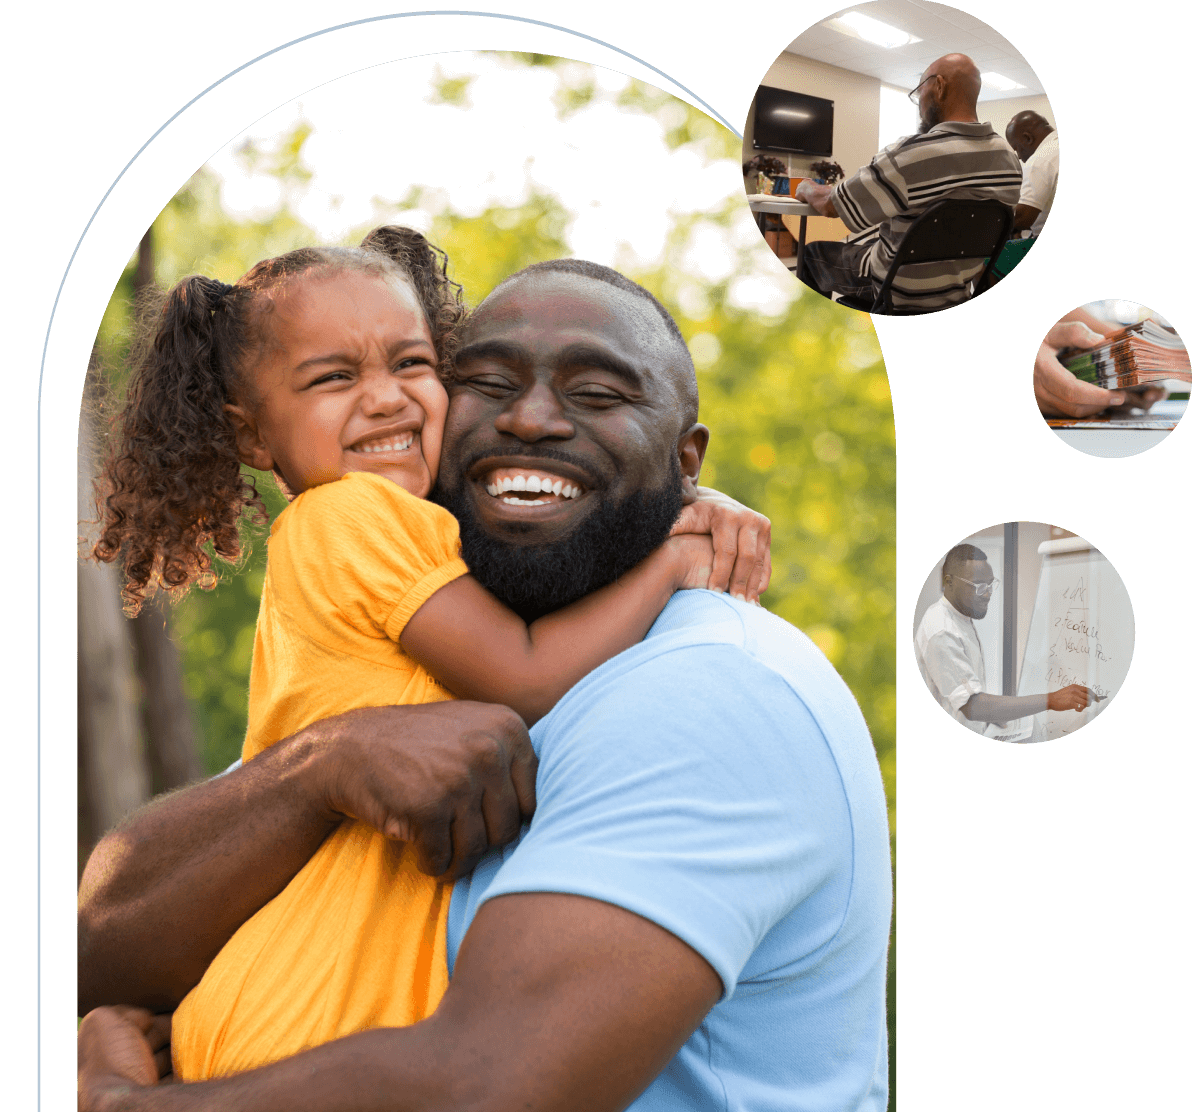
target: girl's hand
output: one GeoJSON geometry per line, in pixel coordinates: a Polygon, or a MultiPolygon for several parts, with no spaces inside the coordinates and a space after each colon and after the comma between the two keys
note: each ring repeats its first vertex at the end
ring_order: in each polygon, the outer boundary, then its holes
{"type": "Polygon", "coordinates": [[[102,1112],[113,1098],[134,1088],[157,1085],[159,1078],[170,1073],[170,1015],[156,1016],[143,1009],[118,1006],[97,1008],[84,1017],[78,1030],[78,1112],[102,1112]]]}
{"type": "Polygon", "coordinates": [[[660,549],[660,557],[669,560],[673,569],[675,590],[708,588],[709,580],[713,567],[714,554],[713,543],[710,536],[692,533],[669,538],[660,549]]]}
{"type": "Polygon", "coordinates": [[[710,534],[714,551],[713,563],[706,587],[711,590],[728,591],[736,598],[755,603],[768,586],[771,573],[769,519],[716,490],[699,486],[697,500],[683,509],[671,532],[672,536],[679,534],[710,534]]]}

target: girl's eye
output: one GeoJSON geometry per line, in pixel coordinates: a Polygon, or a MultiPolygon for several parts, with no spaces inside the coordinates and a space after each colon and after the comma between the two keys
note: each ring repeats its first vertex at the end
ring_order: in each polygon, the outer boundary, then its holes
{"type": "Polygon", "coordinates": [[[316,386],[321,384],[346,380],[350,377],[346,371],[333,371],[321,376],[310,383],[309,386],[316,386]]]}
{"type": "Polygon", "coordinates": [[[427,356],[415,356],[402,360],[395,365],[394,370],[396,372],[415,370],[424,371],[434,371],[434,366],[432,362],[427,356]]]}

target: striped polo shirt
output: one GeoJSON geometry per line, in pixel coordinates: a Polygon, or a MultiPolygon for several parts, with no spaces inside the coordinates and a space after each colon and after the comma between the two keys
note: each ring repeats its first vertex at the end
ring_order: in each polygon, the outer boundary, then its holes
{"type": "MultiPolygon", "coordinates": [[[[988,123],[945,121],[923,134],[903,138],[879,152],[870,164],[834,188],[831,197],[838,215],[853,234],[847,242],[869,245],[859,271],[879,285],[884,280],[896,250],[914,219],[940,199],[977,200],[995,199],[1013,207],[1018,202],[1022,180],[1022,166],[1008,143],[988,123]]],[[[894,306],[927,309],[942,308],[966,299],[968,284],[980,275],[984,262],[978,259],[916,264],[900,267],[892,292],[894,306]]]]}

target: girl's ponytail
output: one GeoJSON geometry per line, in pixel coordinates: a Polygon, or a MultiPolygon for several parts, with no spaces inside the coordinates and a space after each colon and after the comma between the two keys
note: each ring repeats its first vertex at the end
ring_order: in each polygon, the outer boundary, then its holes
{"type": "Polygon", "coordinates": [[[182,591],[194,584],[209,588],[214,582],[213,555],[234,563],[241,554],[239,519],[246,506],[262,521],[266,511],[251,478],[241,474],[234,431],[223,407],[233,400],[236,367],[243,355],[251,292],[198,275],[183,279],[169,292],[150,343],[134,369],[113,446],[98,485],[102,529],[92,554],[101,561],[122,560],[127,583],[124,590],[127,611],[135,614],[158,581],[170,590],[182,591]]]}
{"type": "Polygon", "coordinates": [[[440,358],[441,373],[445,373],[458,346],[458,331],[467,314],[461,286],[447,277],[448,258],[445,252],[431,244],[422,234],[412,229],[395,225],[380,226],[370,232],[361,243],[361,248],[386,256],[411,281],[431,329],[433,343],[440,358]]]}
{"type": "Polygon", "coordinates": [[[137,360],[111,451],[97,487],[102,531],[92,551],[97,560],[124,562],[126,610],[135,614],[158,583],[175,592],[214,585],[213,558],[235,563],[241,555],[240,518],[246,508],[259,523],[268,519],[252,478],[241,472],[234,429],[224,410],[229,403],[252,404],[253,398],[240,372],[260,344],[268,306],[254,304],[256,298],[310,271],[339,269],[402,275],[412,284],[427,319],[440,360],[440,375],[447,379],[459,329],[466,315],[461,286],[447,278],[447,257],[415,230],[387,225],[371,232],[360,248],[302,248],[257,264],[233,286],[201,276],[187,277],[170,291],[143,355],[137,360]]]}

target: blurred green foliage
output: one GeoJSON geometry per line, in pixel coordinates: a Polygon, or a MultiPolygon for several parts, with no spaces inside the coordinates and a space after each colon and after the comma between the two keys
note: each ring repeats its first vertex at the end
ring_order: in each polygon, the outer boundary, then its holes
{"type": "MultiPolygon", "coordinates": [[[[709,225],[728,229],[741,219],[736,198],[714,211],[675,216],[662,263],[643,271],[625,244],[619,268],[654,292],[673,312],[692,349],[701,387],[701,417],[713,434],[702,479],[765,513],[773,523],[773,579],[763,603],[807,633],[833,662],[857,697],[872,733],[887,790],[893,834],[895,765],[894,589],[895,585],[895,484],[894,428],[888,383],[870,319],[811,294],[797,295],[774,316],[740,306],[735,285],[768,264],[767,279],[785,282],[759,241],[736,246],[722,281],[701,280],[684,256],[709,225]]],[[[279,180],[281,204],[268,219],[232,218],[220,207],[219,182],[203,170],[165,207],[153,226],[157,283],[164,286],[196,270],[232,282],[257,261],[317,239],[294,213],[295,200],[310,177],[301,153],[310,129],[304,125],[269,153],[247,145],[239,151],[246,164],[279,180]]],[[[258,535],[239,575],[227,574],[214,592],[194,592],[176,608],[174,627],[183,648],[187,687],[196,704],[209,771],[221,769],[238,756],[245,726],[252,639],[264,568],[264,538],[258,535]]],[[[466,216],[447,208],[436,216],[429,237],[446,250],[472,305],[478,303],[503,277],[532,262],[568,255],[566,199],[534,191],[523,204],[466,216]]],[[[703,114],[641,82],[631,81],[613,99],[623,110],[656,116],[671,149],[694,146],[706,160],[739,160],[739,140],[703,114]]],[[[542,56],[506,55],[509,66],[554,66],[560,74],[556,110],[569,116],[601,96],[585,67],[542,56]]],[[[133,258],[109,306],[98,341],[107,365],[118,365],[128,345],[133,258]]],[[[443,77],[431,96],[444,103],[467,103],[469,80],[443,77]]],[[[379,208],[373,224],[396,221],[419,202],[422,191],[414,186],[402,201],[379,208]]],[[[275,515],[285,503],[268,476],[257,477],[275,515]]]]}

